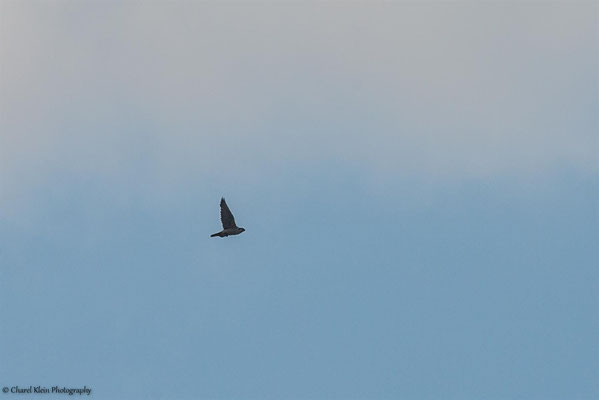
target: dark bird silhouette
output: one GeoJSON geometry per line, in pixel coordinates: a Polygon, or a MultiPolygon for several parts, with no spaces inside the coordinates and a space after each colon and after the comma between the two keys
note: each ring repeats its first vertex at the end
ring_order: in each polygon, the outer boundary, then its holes
{"type": "Polygon", "coordinates": [[[224,197],[220,200],[220,208],[221,220],[223,228],[222,231],[211,235],[211,237],[226,237],[230,235],[238,235],[246,230],[243,228],[237,227],[235,221],[234,217],[226,203],[224,197]]]}

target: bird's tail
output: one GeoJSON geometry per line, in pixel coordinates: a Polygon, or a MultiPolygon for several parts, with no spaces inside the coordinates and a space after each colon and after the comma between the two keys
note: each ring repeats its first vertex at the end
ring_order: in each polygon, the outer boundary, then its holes
{"type": "Polygon", "coordinates": [[[218,233],[214,233],[216,234],[211,234],[210,237],[217,237],[218,235],[218,233]]]}

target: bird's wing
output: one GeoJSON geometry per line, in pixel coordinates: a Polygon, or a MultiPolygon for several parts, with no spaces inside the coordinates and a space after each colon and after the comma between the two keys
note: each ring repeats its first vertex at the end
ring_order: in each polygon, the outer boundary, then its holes
{"type": "Polygon", "coordinates": [[[221,198],[220,206],[221,212],[221,221],[224,229],[236,228],[234,217],[227,205],[224,198],[221,198]]]}

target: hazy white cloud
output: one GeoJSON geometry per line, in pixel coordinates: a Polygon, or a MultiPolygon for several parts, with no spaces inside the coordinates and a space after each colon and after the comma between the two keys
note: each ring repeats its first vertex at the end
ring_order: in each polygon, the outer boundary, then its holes
{"type": "Polygon", "coordinates": [[[597,172],[598,40],[597,3],[360,3],[228,4],[196,2],[5,2],[1,3],[0,50],[0,177],[4,198],[18,185],[46,180],[50,173],[63,173],[112,177],[125,175],[184,180],[215,168],[246,175],[291,163],[308,164],[325,160],[346,163],[386,176],[402,173],[434,178],[549,172],[565,167],[597,172]]]}

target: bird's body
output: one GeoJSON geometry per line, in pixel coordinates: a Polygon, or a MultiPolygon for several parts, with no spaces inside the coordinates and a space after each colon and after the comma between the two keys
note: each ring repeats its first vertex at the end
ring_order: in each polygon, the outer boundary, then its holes
{"type": "Polygon", "coordinates": [[[224,229],[220,232],[212,234],[211,237],[226,237],[232,235],[236,235],[241,233],[245,230],[242,228],[233,228],[231,229],[224,229]]]}
{"type": "Polygon", "coordinates": [[[220,207],[221,219],[223,230],[220,232],[212,234],[211,237],[226,237],[232,235],[237,235],[245,231],[245,229],[236,226],[235,220],[233,215],[227,205],[224,198],[221,198],[220,207]]]}

